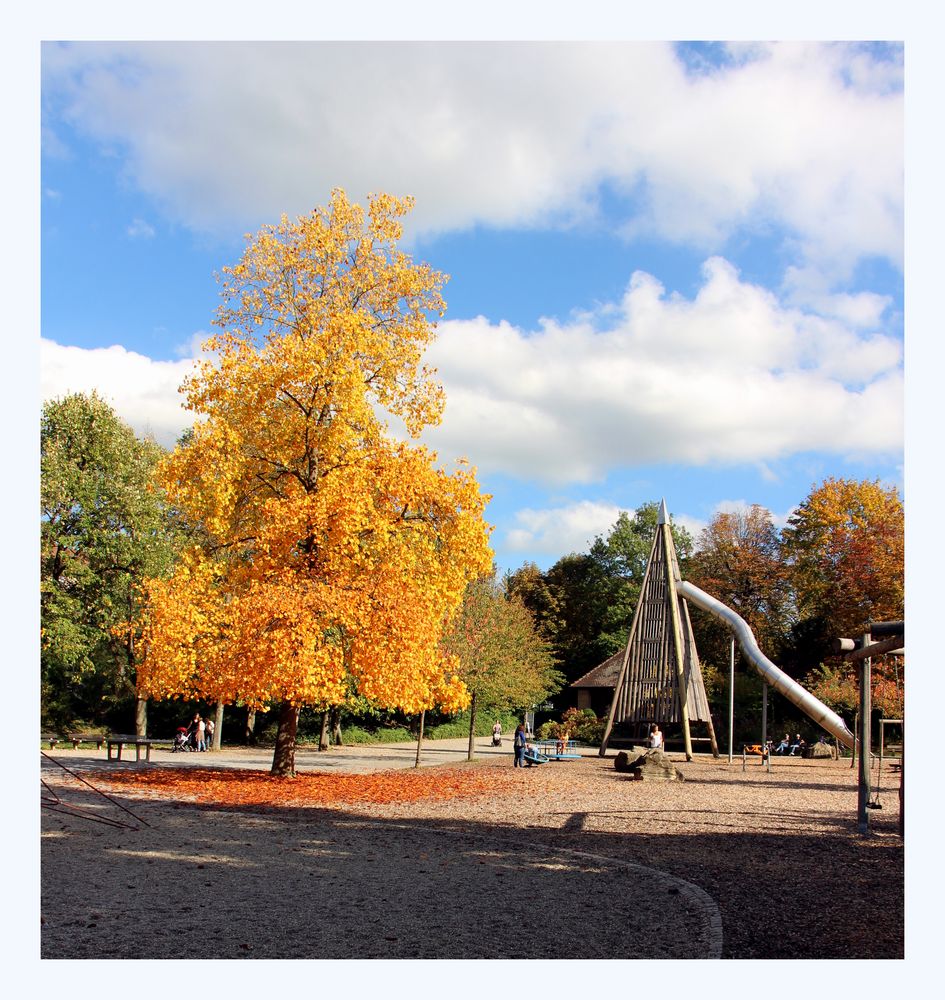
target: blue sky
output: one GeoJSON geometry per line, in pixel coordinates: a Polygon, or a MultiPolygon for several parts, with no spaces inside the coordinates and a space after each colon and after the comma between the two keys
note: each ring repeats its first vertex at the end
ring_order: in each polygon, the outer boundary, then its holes
{"type": "Polygon", "coordinates": [[[445,292],[449,308],[431,357],[448,394],[445,422],[426,438],[446,462],[464,455],[480,470],[499,568],[513,569],[529,559],[544,567],[606,532],[621,511],[664,496],[674,517],[696,534],[718,510],[757,502],[770,509],[779,524],[825,476],[877,478],[903,489],[903,48],[900,44],[740,43],[75,43],[49,42],[42,52],[41,377],[43,398],[96,387],[137,430],[170,445],[187,422],[175,392],[209,328],[218,296],[213,273],[239,257],[247,231],[326,202],[337,185],[358,201],[376,189],[417,198],[405,243],[411,254],[452,275],[445,292]]]}

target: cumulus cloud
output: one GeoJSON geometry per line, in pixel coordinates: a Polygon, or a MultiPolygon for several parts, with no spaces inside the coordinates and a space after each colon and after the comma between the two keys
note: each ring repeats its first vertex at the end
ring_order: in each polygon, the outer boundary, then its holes
{"type": "Polygon", "coordinates": [[[730,263],[715,257],[705,264],[703,284],[692,299],[668,293],[652,275],[635,273],[620,304],[602,306],[598,314],[577,316],[569,325],[548,321],[535,333],[481,318],[444,323],[429,356],[447,390],[447,409],[443,424],[426,437],[446,457],[464,455],[483,470],[552,483],[587,482],[602,478],[610,468],[656,463],[762,463],[811,450],[846,456],[899,453],[903,438],[903,384],[900,341],[878,333],[857,333],[836,320],[781,304],[774,294],[742,280],[730,263]]]}
{"type": "Polygon", "coordinates": [[[184,429],[193,423],[193,416],[182,408],[178,387],[193,368],[193,357],[172,362],[156,361],[117,345],[106,348],[88,349],[61,345],[44,338],[40,344],[41,392],[44,401],[72,393],[97,391],[140,436],[150,435],[166,447],[171,447],[184,429]]]}
{"type": "Polygon", "coordinates": [[[568,505],[543,509],[522,508],[514,514],[514,526],[508,532],[504,540],[504,547],[511,551],[528,551],[534,553],[559,555],[563,553],[587,551],[594,538],[607,533],[619,516],[620,508],[610,503],[584,500],[568,505]]]}
{"type": "MultiPolygon", "coordinates": [[[[693,465],[753,463],[763,470],[778,459],[813,451],[844,456],[899,455],[903,440],[903,379],[900,341],[874,332],[857,333],[838,321],[782,304],[772,293],[742,280],[730,263],[713,257],[705,265],[702,285],[691,299],[668,293],[650,274],[634,273],[621,301],[563,323],[548,321],[533,333],[483,319],[444,322],[428,356],[447,392],[444,422],[423,437],[446,461],[465,456],[484,473],[554,484],[594,482],[616,468],[674,462],[693,465]]],[[[155,361],[119,346],[88,350],[42,341],[43,397],[98,388],[135,428],[170,444],[190,422],[176,389],[191,368],[203,337],[196,333],[179,361],[155,361]]],[[[509,543],[521,549],[527,537],[550,538],[552,529],[570,538],[584,515],[598,531],[604,507],[571,510],[571,521],[521,521],[509,543]]]]}
{"type": "Polygon", "coordinates": [[[730,47],[731,59],[694,71],[671,45],[650,43],[198,43],[46,44],[43,57],[47,147],[58,155],[65,140],[61,121],[126,155],[125,171],[175,219],[196,229],[228,229],[310,210],[340,184],[356,197],[381,189],[418,197],[413,232],[439,232],[475,226],[555,225],[593,216],[601,184],[631,199],[624,230],[716,248],[737,229],[787,228],[801,261],[841,276],[862,256],[879,255],[899,266],[902,256],[903,105],[901,52],[882,58],[858,45],[785,43],[730,47]]]}

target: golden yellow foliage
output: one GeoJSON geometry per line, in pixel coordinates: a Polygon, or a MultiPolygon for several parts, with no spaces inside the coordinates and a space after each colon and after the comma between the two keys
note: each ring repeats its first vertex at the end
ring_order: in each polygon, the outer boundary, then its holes
{"type": "Polygon", "coordinates": [[[382,195],[371,197],[366,212],[336,190],[327,209],[259,231],[236,266],[225,269],[218,332],[207,344],[218,360],[203,362],[183,386],[188,406],[199,418],[191,437],[165,461],[158,476],[169,497],[206,535],[170,579],[148,581],[147,655],[138,677],[141,693],[154,697],[198,697],[261,706],[275,701],[302,704],[340,704],[352,678],[359,692],[378,704],[414,712],[438,702],[451,710],[461,707],[469,697],[439,645],[444,625],[459,607],[466,584],[491,566],[483,497],[470,467],[444,471],[425,447],[393,439],[380,413],[396,414],[414,437],[441,418],[444,394],[421,359],[435,335],[434,317],[443,311],[443,276],[397,251],[401,219],[413,202],[382,195]]]}

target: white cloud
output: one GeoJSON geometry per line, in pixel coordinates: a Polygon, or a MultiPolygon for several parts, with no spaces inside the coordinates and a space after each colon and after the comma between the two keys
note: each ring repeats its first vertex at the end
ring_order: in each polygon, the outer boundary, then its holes
{"type": "Polygon", "coordinates": [[[507,550],[560,555],[568,552],[586,552],[596,536],[606,534],[616,521],[621,509],[610,503],[583,500],[566,506],[543,509],[524,508],[514,514],[514,527],[510,529],[504,540],[504,546],[507,550]]]}
{"type": "Polygon", "coordinates": [[[108,348],[88,349],[63,346],[44,338],[40,344],[41,392],[43,401],[76,392],[90,393],[95,389],[139,435],[151,435],[164,446],[171,447],[184,429],[193,423],[193,416],[182,408],[178,387],[193,368],[193,358],[173,362],[156,361],[116,345],[108,348]]]}
{"type": "Polygon", "coordinates": [[[429,357],[446,389],[447,409],[443,424],[426,437],[444,457],[465,456],[483,470],[556,483],[594,481],[612,468],[654,463],[762,463],[809,450],[842,455],[893,454],[901,450],[903,437],[903,385],[900,342],[879,334],[857,335],[841,323],[783,305],[769,292],[744,282],[727,262],[717,258],[706,263],[703,284],[693,299],[668,294],[652,276],[637,272],[619,306],[603,305],[596,316],[581,315],[567,325],[549,321],[534,334],[482,319],[443,323],[429,357]]]}
{"type": "MultiPolygon", "coordinates": [[[[103,144],[127,150],[126,172],[176,220],[199,229],[229,228],[308,211],[339,184],[356,198],[380,189],[418,197],[413,231],[441,232],[481,224],[504,226],[559,223],[593,213],[600,183],[639,198],[626,229],[713,248],[740,226],[761,231],[783,225],[794,235],[801,259],[842,276],[862,255],[881,255],[899,265],[902,257],[903,100],[901,63],[873,59],[859,46],[788,43],[742,47],[732,66],[691,75],[669,45],[650,43],[189,43],[45,45],[44,92],[63,119],[103,144]]],[[[51,115],[46,122],[50,150],[63,139],[51,115]]]]}
{"type": "MultiPolygon", "coordinates": [[[[581,314],[568,325],[548,321],[534,334],[482,319],[443,323],[427,360],[437,368],[448,398],[444,422],[424,435],[445,461],[464,456],[485,474],[504,473],[517,479],[556,483],[586,483],[601,479],[612,469],[657,463],[756,463],[763,471],[770,462],[810,450],[844,456],[897,455],[903,441],[903,382],[899,341],[870,332],[859,336],[838,322],[782,305],[771,293],[742,281],[731,265],[717,257],[706,263],[703,285],[692,299],[668,294],[651,275],[636,273],[619,305],[604,304],[596,315],[581,314]]],[[[181,408],[177,389],[198,354],[201,336],[197,333],[180,361],[158,362],[118,346],[90,351],[42,341],[43,397],[98,388],[134,427],[170,445],[191,420],[181,408]]],[[[544,537],[544,528],[523,522],[518,530],[544,537]]],[[[510,540],[522,548],[524,533],[510,540]]]]}
{"type": "Polygon", "coordinates": [[[155,229],[149,223],[144,220],[136,217],[129,225],[126,230],[128,236],[134,239],[152,239],[155,235],[155,229]]]}

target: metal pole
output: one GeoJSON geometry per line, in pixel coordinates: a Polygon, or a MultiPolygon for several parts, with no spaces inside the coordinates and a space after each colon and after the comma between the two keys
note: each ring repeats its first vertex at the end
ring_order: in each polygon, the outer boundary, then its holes
{"type": "MultiPolygon", "coordinates": [[[[762,761],[764,762],[768,759],[767,750],[767,722],[768,700],[768,686],[767,681],[763,681],[762,731],[761,745],[762,751],[762,761]]],[[[768,770],[770,770],[770,761],[768,761],[768,770]]]]}
{"type": "Polygon", "coordinates": [[[730,765],[733,760],[733,731],[734,709],[734,677],[735,655],[735,641],[733,637],[730,641],[730,661],[729,706],[729,740],[728,761],[730,765]]]}
{"type": "MultiPolygon", "coordinates": [[[[859,740],[860,758],[858,792],[858,832],[866,835],[869,831],[869,814],[868,805],[870,794],[870,753],[871,749],[870,730],[871,698],[870,682],[871,674],[871,657],[864,657],[861,662],[859,713],[859,740]]],[[[867,647],[871,640],[869,631],[863,635],[863,648],[867,647]]]]}

